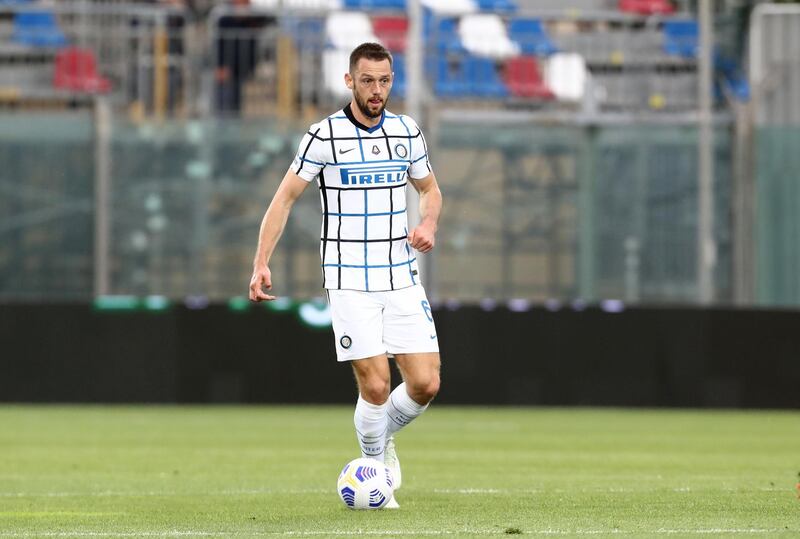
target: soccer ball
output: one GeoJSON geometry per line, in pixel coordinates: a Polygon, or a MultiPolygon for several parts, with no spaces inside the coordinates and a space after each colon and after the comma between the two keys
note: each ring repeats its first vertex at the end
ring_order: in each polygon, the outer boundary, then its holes
{"type": "Polygon", "coordinates": [[[393,479],[391,471],[380,461],[368,458],[358,458],[345,465],[337,480],[337,491],[340,498],[349,509],[382,509],[393,496],[393,479]]]}

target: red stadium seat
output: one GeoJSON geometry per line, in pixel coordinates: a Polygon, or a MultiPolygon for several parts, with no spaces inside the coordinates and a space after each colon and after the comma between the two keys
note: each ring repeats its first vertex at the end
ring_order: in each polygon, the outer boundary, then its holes
{"type": "Polygon", "coordinates": [[[531,56],[518,56],[507,61],[505,65],[505,80],[510,92],[513,96],[519,97],[543,99],[554,99],[555,95],[547,86],[542,76],[539,65],[536,58],[531,56]]]}
{"type": "Polygon", "coordinates": [[[385,47],[394,52],[405,52],[407,44],[408,19],[404,17],[374,17],[372,20],[374,33],[378,37],[385,47]]]}
{"type": "Polygon", "coordinates": [[[674,13],[675,9],[670,0],[619,0],[618,6],[620,11],[643,15],[664,14],[669,14],[674,13]]]}
{"type": "Polygon", "coordinates": [[[89,93],[105,93],[111,90],[111,84],[109,80],[101,76],[97,71],[96,59],[92,50],[75,47],[69,47],[59,52],[55,59],[54,87],[58,89],[89,93]]]}

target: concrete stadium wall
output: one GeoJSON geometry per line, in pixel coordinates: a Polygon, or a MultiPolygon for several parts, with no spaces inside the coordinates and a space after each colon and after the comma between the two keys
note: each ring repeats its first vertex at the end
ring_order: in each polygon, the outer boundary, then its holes
{"type": "MultiPolygon", "coordinates": [[[[512,312],[502,307],[488,313],[476,307],[435,311],[443,357],[443,383],[438,402],[480,404],[741,407],[800,407],[800,312],[782,311],[670,309],[629,309],[615,315],[598,309],[512,312]]],[[[302,324],[294,313],[252,308],[239,312],[220,305],[194,311],[179,306],[163,311],[99,311],[84,305],[0,305],[0,402],[307,403],[350,403],[356,395],[350,367],[336,363],[330,329],[313,329],[302,324]]]]}

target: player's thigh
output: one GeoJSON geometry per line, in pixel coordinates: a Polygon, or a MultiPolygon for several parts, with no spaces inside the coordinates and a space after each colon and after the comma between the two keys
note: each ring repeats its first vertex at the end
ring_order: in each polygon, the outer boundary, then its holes
{"type": "Polygon", "coordinates": [[[425,294],[424,288],[420,285],[406,288],[386,293],[387,299],[383,317],[384,330],[383,339],[389,353],[394,355],[403,354],[438,353],[438,337],[431,309],[425,294]]]}
{"type": "Polygon", "coordinates": [[[350,361],[376,357],[386,353],[386,349],[383,343],[383,305],[376,299],[365,292],[346,290],[330,290],[328,293],[338,361],[350,361]]]}

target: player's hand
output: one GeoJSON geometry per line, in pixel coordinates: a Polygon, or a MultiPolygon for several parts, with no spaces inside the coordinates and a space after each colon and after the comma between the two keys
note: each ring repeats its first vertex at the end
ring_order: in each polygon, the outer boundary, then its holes
{"type": "Polygon", "coordinates": [[[257,302],[275,300],[276,296],[269,295],[263,291],[272,289],[271,272],[267,266],[263,266],[255,268],[249,286],[249,300],[257,302]]]}
{"type": "Polygon", "coordinates": [[[433,227],[421,224],[413,229],[408,236],[409,245],[413,248],[422,253],[426,253],[430,251],[434,248],[435,240],[435,232],[433,227]]]}

